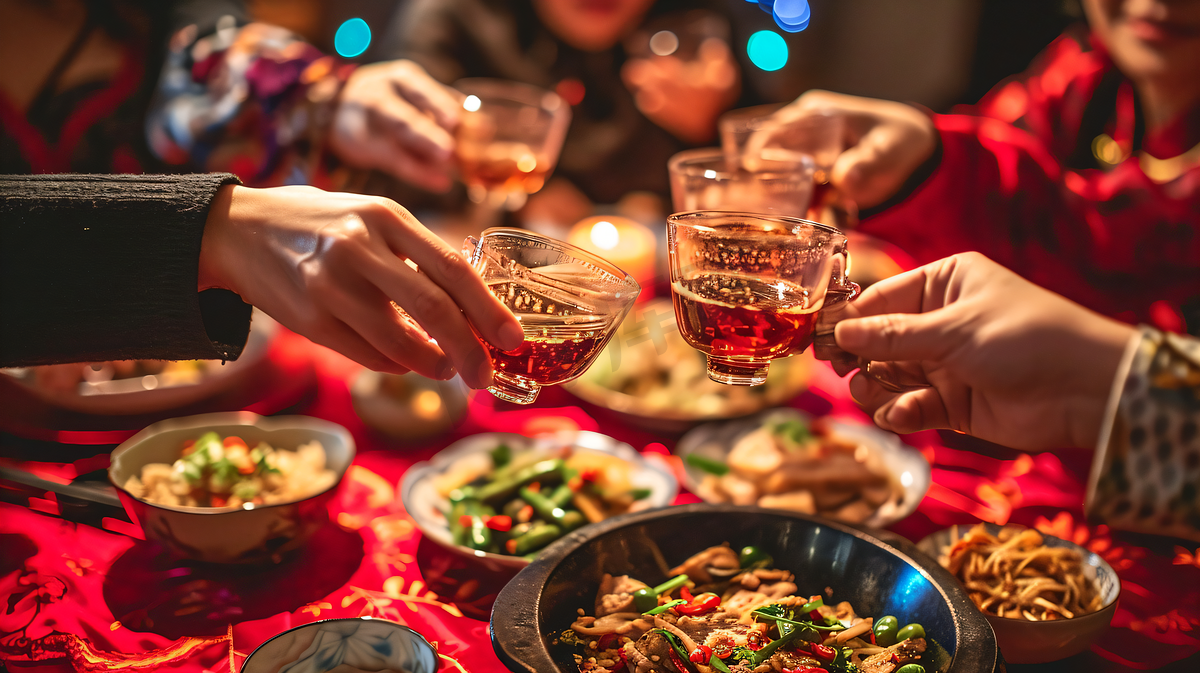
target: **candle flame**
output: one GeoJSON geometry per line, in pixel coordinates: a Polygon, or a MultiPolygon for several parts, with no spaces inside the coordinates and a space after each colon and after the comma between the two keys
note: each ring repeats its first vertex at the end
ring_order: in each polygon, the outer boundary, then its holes
{"type": "Polygon", "coordinates": [[[620,235],[616,227],[610,221],[601,221],[593,225],[590,235],[592,243],[599,248],[605,250],[612,250],[620,243],[620,235]]]}

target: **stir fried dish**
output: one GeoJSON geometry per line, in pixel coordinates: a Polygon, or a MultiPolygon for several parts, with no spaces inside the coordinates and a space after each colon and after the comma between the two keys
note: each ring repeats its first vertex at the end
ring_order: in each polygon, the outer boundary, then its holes
{"type": "Polygon", "coordinates": [[[723,462],[691,454],[686,458],[689,464],[707,473],[698,488],[698,495],[709,502],[751,505],[822,515],[852,523],[862,522],[889,502],[896,506],[905,492],[884,465],[879,455],[867,446],[841,437],[819,422],[807,423],[802,418],[768,419],[762,426],[744,435],[734,444],[723,462]]]}
{"type": "Polygon", "coordinates": [[[938,561],[962,582],[974,603],[987,615],[1034,621],[1066,619],[1100,610],[1104,605],[1094,581],[1083,574],[1083,558],[1077,549],[1045,546],[1042,535],[1037,530],[1006,526],[995,535],[990,534],[983,524],[978,524],[943,551],[938,561]]]}
{"type": "Polygon", "coordinates": [[[499,444],[493,451],[465,456],[440,478],[437,488],[448,500],[447,521],[454,543],[485,552],[534,557],[542,548],[578,527],[638,509],[641,502],[650,495],[650,490],[636,488],[631,481],[632,465],[618,456],[568,447],[556,451],[534,450],[515,452],[506,444],[499,444]]]}
{"type": "Polygon", "coordinates": [[[574,656],[581,673],[768,673],[924,673],[930,660],[924,628],[919,624],[900,625],[895,616],[859,616],[847,601],[833,603],[831,595],[800,596],[792,572],[773,568],[773,558],[757,547],[744,547],[740,552],[725,545],[704,550],[670,571],[670,579],[653,587],[633,577],[604,574],[592,614],[580,609],[578,619],[557,637],[560,643],[574,644],[583,651],[574,656]]]}
{"type": "Polygon", "coordinates": [[[151,503],[170,506],[189,506],[230,508],[293,502],[324,491],[337,481],[336,473],[326,468],[326,453],[319,441],[312,441],[293,450],[278,450],[261,441],[252,449],[240,436],[221,437],[217,432],[208,432],[197,439],[185,441],[179,459],[172,464],[154,463],[143,466],[140,476],[131,476],[123,487],[133,496],[151,503]]]}

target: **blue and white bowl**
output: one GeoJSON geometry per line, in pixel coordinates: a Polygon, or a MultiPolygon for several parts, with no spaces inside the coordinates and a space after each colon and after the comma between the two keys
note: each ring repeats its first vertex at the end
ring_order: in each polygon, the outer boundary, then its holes
{"type": "Polygon", "coordinates": [[[363,617],[323,620],[299,626],[276,635],[255,649],[243,664],[242,673],[324,673],[345,665],[342,670],[379,671],[404,671],[408,673],[436,673],[438,666],[437,652],[423,636],[406,626],[387,620],[363,617]]]}

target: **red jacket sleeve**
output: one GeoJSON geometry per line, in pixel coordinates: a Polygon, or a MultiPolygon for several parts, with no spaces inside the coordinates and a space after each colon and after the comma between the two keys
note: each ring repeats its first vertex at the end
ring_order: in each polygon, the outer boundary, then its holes
{"type": "Polygon", "coordinates": [[[963,115],[941,115],[934,120],[942,142],[941,165],[905,201],[863,221],[861,230],[902,247],[922,264],[959,252],[977,250],[1039,284],[1102,313],[1152,323],[1152,305],[1159,300],[1179,303],[1200,293],[1200,164],[1168,182],[1156,183],[1143,172],[1136,155],[1110,170],[1066,170],[1034,135],[996,119],[963,115]]]}
{"type": "Polygon", "coordinates": [[[1123,120],[1103,127],[1120,143],[1132,142],[1133,91],[1105,54],[1088,36],[1067,34],[1048,47],[1027,72],[999,84],[973,108],[958,108],[955,114],[933,116],[942,147],[940,164],[906,200],[862,221],[861,230],[902,247],[922,264],[962,251],[980,251],[1031,280],[1095,310],[1133,322],[1148,322],[1172,331],[1180,328],[1178,304],[1200,295],[1200,161],[1179,164],[1170,175],[1151,170],[1157,181],[1147,176],[1137,152],[1105,170],[1080,167],[1099,165],[1091,154],[1089,135],[1097,120],[1084,115],[1123,120]]]}

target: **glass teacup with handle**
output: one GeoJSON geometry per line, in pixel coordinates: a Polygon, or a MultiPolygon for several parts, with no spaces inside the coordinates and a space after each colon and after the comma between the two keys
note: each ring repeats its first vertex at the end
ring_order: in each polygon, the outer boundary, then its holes
{"type": "Polygon", "coordinates": [[[716,382],[734,385],[758,385],[765,382],[771,360],[801,353],[811,345],[819,311],[854,299],[860,288],[848,278],[849,260],[846,237],[834,227],[792,217],[724,211],[695,211],[672,214],[668,219],[668,242],[673,304],[681,334],[689,344],[707,355],[709,377],[716,382]]]}
{"type": "Polygon", "coordinates": [[[589,367],[631,309],[642,288],[631,276],[602,258],[570,244],[518,229],[494,228],[485,230],[479,239],[467,237],[462,252],[496,297],[521,321],[526,340],[513,351],[503,351],[485,342],[494,370],[493,384],[488,390],[497,397],[520,404],[533,403],[542,387],[575,379],[589,367]]]}

